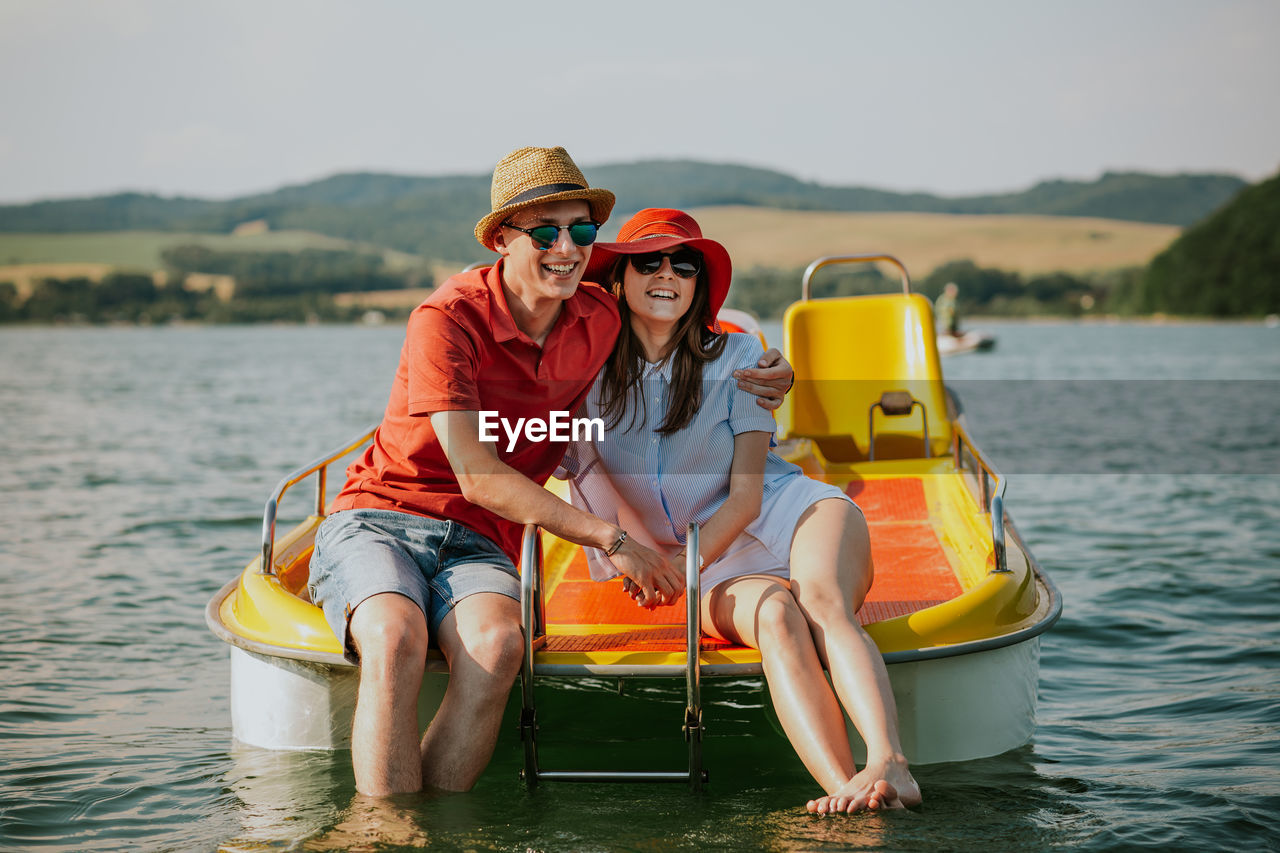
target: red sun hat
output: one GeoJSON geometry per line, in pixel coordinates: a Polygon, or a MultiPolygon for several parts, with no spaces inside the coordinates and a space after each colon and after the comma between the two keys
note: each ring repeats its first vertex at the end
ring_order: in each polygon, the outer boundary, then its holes
{"type": "Polygon", "coordinates": [[[604,283],[618,257],[667,250],[675,246],[686,245],[701,252],[704,259],[704,268],[709,286],[709,303],[706,324],[717,332],[716,317],[726,298],[732,277],[731,261],[728,253],[720,243],[704,237],[698,223],[688,214],[680,210],[665,208],[647,208],[640,211],[621,226],[617,242],[609,243],[598,242],[594,245],[582,280],[604,283]]]}

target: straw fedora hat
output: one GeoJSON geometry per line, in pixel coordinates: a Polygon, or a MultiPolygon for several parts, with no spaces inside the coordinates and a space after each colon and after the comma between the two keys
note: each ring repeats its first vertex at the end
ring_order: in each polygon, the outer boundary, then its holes
{"type": "Polygon", "coordinates": [[[621,227],[617,242],[595,244],[582,280],[605,284],[614,263],[621,256],[667,250],[680,245],[686,245],[697,250],[703,255],[705,271],[709,289],[708,313],[704,319],[707,325],[717,331],[716,317],[727,296],[732,276],[731,260],[727,250],[717,241],[703,237],[701,228],[693,217],[681,210],[661,208],[647,208],[638,212],[621,227]]]}
{"type": "Polygon", "coordinates": [[[538,204],[569,200],[584,200],[589,203],[592,219],[599,224],[607,220],[615,201],[614,193],[604,189],[590,188],[584,176],[563,147],[546,148],[524,147],[510,153],[499,162],[493,172],[491,191],[491,212],[476,223],[475,234],[477,240],[487,248],[494,250],[494,233],[501,224],[518,211],[538,204]]]}

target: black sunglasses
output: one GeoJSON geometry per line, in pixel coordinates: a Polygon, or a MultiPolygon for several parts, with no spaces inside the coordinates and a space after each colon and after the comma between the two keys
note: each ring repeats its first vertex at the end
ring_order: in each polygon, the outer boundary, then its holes
{"type": "Polygon", "coordinates": [[[668,258],[673,272],[676,276],[686,279],[693,278],[701,271],[703,258],[701,254],[695,250],[684,248],[670,253],[654,252],[630,255],[629,260],[632,267],[638,272],[645,275],[651,275],[656,273],[661,269],[663,258],[668,258]]]}
{"type": "Polygon", "coordinates": [[[570,238],[574,244],[580,247],[585,247],[593,244],[597,237],[599,226],[596,222],[575,222],[567,226],[549,225],[541,225],[530,228],[522,228],[507,222],[502,225],[529,235],[534,246],[538,249],[544,251],[548,250],[555,244],[562,229],[568,231],[570,238]]]}

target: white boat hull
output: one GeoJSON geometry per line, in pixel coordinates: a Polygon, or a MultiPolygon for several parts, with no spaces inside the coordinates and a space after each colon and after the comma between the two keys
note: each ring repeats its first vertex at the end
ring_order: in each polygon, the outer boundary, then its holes
{"type": "MultiPolygon", "coordinates": [[[[891,663],[887,666],[898,709],[900,733],[904,750],[912,764],[928,764],[992,756],[1025,744],[1033,737],[1039,666],[1039,638],[1034,636],[1013,645],[947,657],[891,663]]],[[[242,744],[276,750],[348,750],[359,674],[355,668],[276,657],[231,647],[231,704],[233,735],[242,744]]],[[[448,674],[427,671],[419,699],[419,722],[424,728],[438,708],[448,682],[448,674]]],[[[862,741],[850,723],[850,739],[859,762],[866,756],[862,741]]],[[[714,720],[708,719],[710,736],[714,737],[714,720]]]]}
{"type": "MultiPolygon", "coordinates": [[[[1013,645],[955,656],[890,664],[887,668],[898,709],[900,738],[906,755],[913,765],[977,759],[997,755],[1028,743],[1034,734],[1039,665],[1039,637],[1034,637],[1013,645]]],[[[865,747],[851,722],[847,725],[858,763],[865,761],[865,747]]]]}
{"type": "MultiPolygon", "coordinates": [[[[230,651],[231,665],[231,710],[233,737],[241,744],[276,750],[349,750],[352,721],[356,702],[359,673],[358,668],[282,658],[233,647],[230,651]]],[[[448,682],[447,673],[425,672],[418,705],[420,725],[424,727],[438,708],[448,682]]]]}

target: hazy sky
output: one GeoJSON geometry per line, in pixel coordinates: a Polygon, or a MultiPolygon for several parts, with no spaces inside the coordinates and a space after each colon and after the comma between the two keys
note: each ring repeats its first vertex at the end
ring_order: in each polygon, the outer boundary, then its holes
{"type": "Polygon", "coordinates": [[[127,189],[223,198],[358,169],[420,174],[483,173],[515,146],[564,144],[582,166],[646,158],[690,158],[764,166],[823,183],[959,194],[1019,189],[1049,177],[1094,179],[1106,169],[1225,171],[1256,180],[1280,169],[1280,3],[1275,0],[1073,0],[1069,2],[855,2],[660,0],[638,3],[255,0],[0,0],[0,202],[94,194],[127,189]]]}

